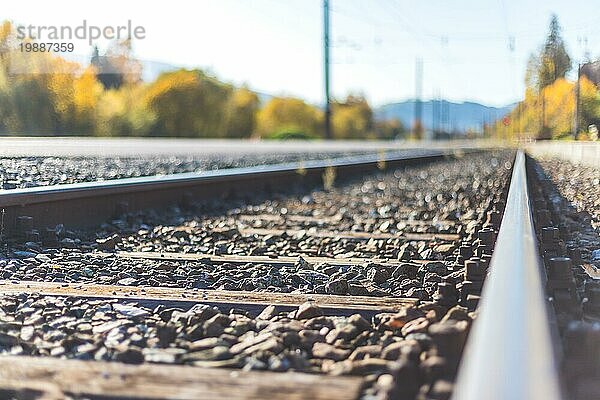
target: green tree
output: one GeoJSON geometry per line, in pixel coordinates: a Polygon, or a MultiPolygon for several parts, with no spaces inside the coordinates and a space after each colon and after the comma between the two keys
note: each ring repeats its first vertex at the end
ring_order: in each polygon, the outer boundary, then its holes
{"type": "Polygon", "coordinates": [[[540,52],[538,59],[538,65],[537,78],[539,87],[543,88],[553,83],[560,78],[564,78],[566,74],[571,68],[572,64],[571,59],[567,52],[561,33],[561,29],[556,15],[553,15],[550,22],[549,31],[546,41],[540,52]]]}
{"type": "Polygon", "coordinates": [[[52,95],[46,83],[32,75],[26,75],[12,83],[10,103],[11,113],[7,120],[7,127],[10,132],[17,133],[23,133],[35,135],[51,134],[57,126],[57,116],[54,109],[52,95]]]}
{"type": "MultiPolygon", "coordinates": [[[[546,97],[546,88],[552,85],[559,80],[565,78],[566,74],[571,68],[571,59],[567,52],[564,41],[561,35],[561,29],[556,15],[552,15],[549,27],[549,32],[545,42],[537,54],[532,54],[528,60],[525,78],[526,88],[526,98],[525,105],[527,109],[536,108],[537,114],[528,113],[528,126],[535,127],[533,131],[539,139],[549,139],[553,136],[552,128],[548,126],[548,99],[546,97]]],[[[501,129],[506,131],[506,128],[501,129]]]]}

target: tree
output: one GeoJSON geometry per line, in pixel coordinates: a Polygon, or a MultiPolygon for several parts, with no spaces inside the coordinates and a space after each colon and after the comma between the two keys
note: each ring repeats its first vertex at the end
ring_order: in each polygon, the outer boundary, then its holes
{"type": "MultiPolygon", "coordinates": [[[[521,132],[529,132],[528,136],[540,139],[558,139],[571,137],[575,110],[575,83],[560,77],[550,85],[543,88],[541,93],[544,99],[545,117],[545,124],[542,128],[540,117],[542,105],[540,100],[541,96],[531,90],[526,91],[525,99],[514,108],[509,115],[513,127],[521,132]]],[[[595,85],[585,77],[581,77],[580,82],[580,106],[579,115],[581,128],[585,130],[588,125],[600,122],[600,93],[595,85]]],[[[499,120],[495,125],[495,129],[499,137],[511,138],[509,134],[513,130],[504,126],[499,120]]]]}
{"type": "Polygon", "coordinates": [[[384,120],[375,122],[375,131],[378,139],[388,139],[388,140],[401,138],[406,137],[407,133],[405,127],[399,119],[393,119],[389,120],[384,120]]]}
{"type": "Polygon", "coordinates": [[[15,133],[40,134],[69,134],[73,133],[73,125],[75,112],[74,93],[74,80],[80,69],[79,64],[67,61],[61,57],[57,57],[48,53],[36,53],[28,54],[26,59],[22,59],[22,54],[11,54],[13,67],[26,72],[10,76],[8,82],[9,87],[7,91],[8,98],[3,101],[6,107],[3,117],[3,124],[8,132],[15,133]]]}
{"type": "Polygon", "coordinates": [[[8,131],[14,133],[26,133],[35,135],[46,134],[51,134],[57,126],[57,116],[54,109],[53,103],[52,94],[45,82],[39,79],[34,75],[24,75],[19,79],[14,81],[11,89],[10,106],[11,113],[6,120],[8,131]]]}
{"type": "Polygon", "coordinates": [[[592,124],[600,127],[600,92],[595,84],[591,82],[588,78],[584,76],[580,80],[580,103],[579,116],[581,124],[580,127],[581,130],[587,130],[587,127],[592,124]]]}
{"type": "Polygon", "coordinates": [[[16,40],[15,31],[11,22],[9,21],[3,21],[0,25],[0,61],[4,62],[10,51],[16,47],[16,40]]]}
{"type": "MultiPolygon", "coordinates": [[[[534,106],[537,111],[538,124],[535,130],[537,138],[542,139],[548,139],[553,135],[552,130],[548,125],[548,118],[547,101],[545,88],[549,87],[559,80],[565,78],[566,74],[571,68],[571,60],[566,50],[564,42],[561,36],[561,29],[556,15],[552,15],[548,34],[545,42],[537,54],[532,54],[528,61],[525,79],[526,87],[526,104],[528,109],[534,106]]],[[[527,124],[530,126],[535,124],[527,124]]]]}
{"type": "Polygon", "coordinates": [[[224,133],[226,137],[246,138],[251,136],[256,127],[256,115],[259,104],[258,96],[253,92],[246,88],[241,88],[234,91],[230,97],[228,102],[226,111],[227,115],[227,125],[224,133]]]}
{"type": "Polygon", "coordinates": [[[564,42],[561,36],[561,29],[556,15],[552,15],[547,38],[539,56],[538,75],[538,84],[541,89],[551,84],[560,78],[564,78],[566,74],[571,68],[571,59],[566,50],[564,42]]]}
{"type": "Polygon", "coordinates": [[[88,135],[92,134],[96,123],[96,111],[99,99],[102,92],[102,84],[96,79],[96,75],[93,67],[88,67],[80,76],[76,77],[74,84],[74,102],[75,112],[73,125],[74,131],[79,134],[88,135]]]}
{"type": "Polygon", "coordinates": [[[149,134],[154,126],[156,116],[151,110],[147,109],[145,103],[139,99],[143,99],[145,87],[139,85],[126,85],[118,89],[113,89],[102,91],[99,97],[97,105],[95,109],[96,123],[95,134],[101,136],[145,136],[149,134]]]}
{"type": "Polygon", "coordinates": [[[225,84],[199,70],[180,70],[162,74],[148,87],[143,100],[145,105],[155,116],[155,122],[151,134],[161,136],[215,137],[223,136],[225,127],[225,109],[233,89],[230,85],[225,84]]]}
{"type": "Polygon", "coordinates": [[[139,83],[142,69],[141,64],[133,58],[131,40],[114,41],[103,56],[99,55],[99,48],[95,45],[90,62],[97,70],[97,79],[101,82],[105,89],[117,89],[126,84],[139,83]]]}
{"type": "Polygon", "coordinates": [[[94,46],[93,54],[90,61],[91,65],[95,67],[97,71],[97,79],[101,82],[105,89],[113,89],[121,87],[124,81],[123,75],[117,71],[116,67],[112,65],[111,61],[105,56],[100,56],[98,47],[94,46]]]}
{"type": "Polygon", "coordinates": [[[257,119],[257,134],[261,137],[267,137],[281,133],[283,131],[287,131],[310,136],[316,136],[320,134],[320,128],[323,118],[323,113],[315,107],[308,104],[300,99],[288,97],[274,97],[258,112],[257,119]]]}
{"type": "MultiPolygon", "coordinates": [[[[152,83],[141,82],[141,64],[132,57],[132,44],[130,40],[112,42],[104,54],[94,47],[90,65],[85,67],[47,51],[22,52],[19,48],[20,43],[37,44],[34,38],[21,39],[10,22],[0,23],[0,134],[69,134],[111,136],[230,137],[249,137],[253,135],[284,139],[308,139],[320,137],[323,130],[323,110],[295,97],[275,97],[262,106],[256,93],[245,87],[236,87],[202,71],[182,69],[162,74],[152,83]]],[[[374,121],[373,112],[366,99],[360,95],[349,95],[345,100],[332,102],[335,138],[394,138],[407,132],[399,121],[374,121]]],[[[589,113],[592,107],[582,108],[582,113],[589,113]]]]}
{"type": "Polygon", "coordinates": [[[550,85],[544,87],[543,94],[545,99],[547,134],[548,137],[544,137],[544,139],[558,138],[571,135],[573,121],[575,108],[574,107],[575,98],[574,93],[574,84],[563,78],[559,78],[550,85]]]}
{"type": "Polygon", "coordinates": [[[333,101],[332,106],[332,121],[334,134],[336,138],[353,139],[365,138],[372,133],[373,125],[373,113],[371,108],[365,98],[359,95],[348,95],[344,102],[333,101]]]}

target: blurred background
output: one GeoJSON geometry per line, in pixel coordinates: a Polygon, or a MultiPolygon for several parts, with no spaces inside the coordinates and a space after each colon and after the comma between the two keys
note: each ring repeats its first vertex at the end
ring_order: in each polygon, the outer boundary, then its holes
{"type": "Polygon", "coordinates": [[[468,138],[597,140],[600,117],[600,55],[598,1],[470,0],[416,2],[400,0],[274,0],[130,1],[76,2],[58,0],[29,2],[27,8],[15,1],[3,5],[3,20],[0,31],[0,136],[97,136],[292,139],[445,139],[468,138]],[[18,28],[46,26],[77,28],[85,20],[89,26],[132,25],[144,27],[144,38],[97,39],[51,38],[47,28],[42,35],[20,37],[18,28]],[[73,51],[26,51],[33,43],[72,43],[73,51]]]}

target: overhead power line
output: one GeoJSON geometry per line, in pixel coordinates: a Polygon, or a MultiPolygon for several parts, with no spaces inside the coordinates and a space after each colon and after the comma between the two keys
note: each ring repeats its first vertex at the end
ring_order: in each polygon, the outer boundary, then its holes
{"type": "Polygon", "coordinates": [[[325,138],[330,139],[332,138],[331,114],[330,95],[330,56],[329,39],[330,35],[329,0],[323,0],[323,34],[324,56],[324,78],[325,100],[325,138]]]}

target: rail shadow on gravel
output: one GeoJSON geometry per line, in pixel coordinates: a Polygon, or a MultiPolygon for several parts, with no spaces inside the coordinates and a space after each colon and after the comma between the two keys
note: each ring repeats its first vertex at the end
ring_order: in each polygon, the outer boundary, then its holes
{"type": "MultiPolygon", "coordinates": [[[[547,290],[555,315],[558,353],[561,366],[563,384],[568,392],[567,397],[576,400],[595,400],[600,390],[600,277],[599,271],[600,261],[592,259],[592,251],[600,248],[600,234],[594,226],[594,217],[584,209],[579,209],[563,195],[563,191],[551,176],[554,167],[567,161],[542,162],[528,157],[529,174],[534,178],[534,202],[537,210],[535,217],[540,243],[540,253],[544,258],[548,282],[547,290]]],[[[578,193],[585,196],[591,193],[578,193]]],[[[571,197],[579,194],[571,193],[571,197]]]]}

